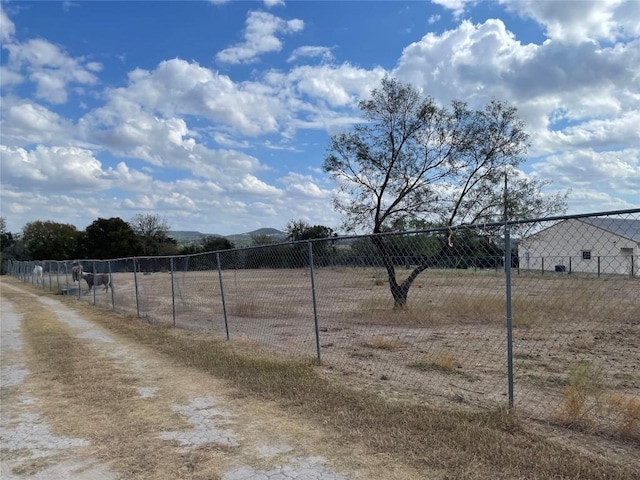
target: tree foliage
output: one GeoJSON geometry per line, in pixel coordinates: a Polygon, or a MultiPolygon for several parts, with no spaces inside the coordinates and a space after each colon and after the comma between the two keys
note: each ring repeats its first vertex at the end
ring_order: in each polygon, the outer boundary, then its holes
{"type": "Polygon", "coordinates": [[[285,229],[287,235],[287,239],[293,241],[299,241],[317,239],[328,238],[336,236],[332,228],[321,225],[316,225],[312,226],[303,220],[295,220],[288,223],[285,229]]]}
{"type": "Polygon", "coordinates": [[[129,222],[137,236],[140,244],[140,253],[143,255],[172,255],[178,253],[177,241],[169,236],[170,227],[167,221],[158,214],[138,214],[129,222]]]}
{"type": "Polygon", "coordinates": [[[12,254],[11,250],[13,245],[15,244],[15,240],[12,233],[6,230],[6,220],[4,217],[0,217],[0,274],[5,274],[5,264],[7,260],[11,260],[15,258],[12,254]]]}
{"type": "Polygon", "coordinates": [[[231,241],[224,237],[209,236],[202,239],[202,247],[204,252],[211,252],[215,251],[224,250],[234,249],[235,245],[231,241]]]}
{"type": "Polygon", "coordinates": [[[86,229],[82,240],[82,244],[84,249],[83,253],[85,258],[100,259],[108,259],[130,257],[140,254],[140,248],[137,236],[131,225],[118,217],[113,217],[108,219],[99,218],[90,224],[86,229]]]}
{"type": "Polygon", "coordinates": [[[82,233],[77,230],[76,227],[70,224],[64,224],[51,221],[40,221],[28,222],[23,228],[23,233],[22,238],[31,258],[35,260],[62,260],[74,258],[78,253],[79,243],[82,233]]]}
{"type": "MultiPolygon", "coordinates": [[[[295,220],[288,223],[285,229],[287,234],[287,240],[294,241],[317,240],[332,238],[338,236],[331,228],[321,225],[311,225],[302,220],[295,220]]],[[[331,252],[334,242],[329,242],[317,241],[312,243],[312,247],[314,256],[326,256],[331,252]]],[[[300,259],[308,257],[307,248],[303,245],[296,245],[292,254],[300,259]]]]}
{"type": "Polygon", "coordinates": [[[14,238],[11,232],[6,231],[6,220],[4,217],[0,217],[0,251],[3,251],[14,243],[14,238]]]}
{"type": "MultiPolygon", "coordinates": [[[[441,107],[431,98],[422,98],[416,89],[395,79],[384,78],[379,88],[373,90],[370,98],[359,103],[365,121],[355,126],[353,131],[332,135],[323,167],[338,183],[340,191],[333,204],[344,216],[344,227],[348,231],[365,229],[375,234],[396,229],[400,225],[423,222],[433,225],[448,226],[456,224],[482,222],[488,223],[507,218],[540,216],[557,213],[565,208],[565,196],[543,196],[539,190],[547,183],[521,175],[516,168],[524,161],[529,139],[515,108],[494,99],[481,109],[473,110],[465,102],[453,101],[450,107],[441,107]],[[512,184],[505,203],[504,182],[505,174],[512,184]]],[[[418,265],[402,283],[397,282],[389,242],[380,236],[374,236],[373,240],[387,270],[389,283],[396,307],[404,307],[411,284],[428,264],[418,265]]]]}

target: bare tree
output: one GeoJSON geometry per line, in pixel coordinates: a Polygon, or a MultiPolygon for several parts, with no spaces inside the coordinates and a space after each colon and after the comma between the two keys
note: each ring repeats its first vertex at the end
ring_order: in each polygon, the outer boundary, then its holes
{"type": "Polygon", "coordinates": [[[142,255],[159,255],[176,253],[177,247],[175,240],[169,237],[170,226],[166,220],[157,214],[136,214],[129,223],[140,240],[142,255]]]}
{"type": "MultiPolygon", "coordinates": [[[[395,79],[383,78],[380,88],[372,91],[371,98],[359,103],[365,121],[355,126],[353,131],[332,136],[323,168],[338,182],[340,191],[333,203],[344,216],[344,228],[348,231],[365,229],[375,234],[391,230],[398,224],[407,224],[420,220],[432,225],[451,226],[457,223],[489,222],[504,218],[505,206],[503,185],[505,173],[518,179],[518,191],[507,200],[509,214],[528,216],[553,213],[564,209],[565,204],[563,195],[546,197],[539,192],[545,182],[518,174],[517,168],[523,161],[530,140],[514,108],[493,99],[483,109],[471,110],[465,102],[453,101],[449,108],[438,106],[434,99],[421,97],[416,89],[395,79]]],[[[389,245],[383,236],[374,236],[373,241],[386,269],[395,307],[405,307],[409,290],[416,277],[429,266],[427,262],[418,265],[403,282],[398,282],[389,245]]]]}

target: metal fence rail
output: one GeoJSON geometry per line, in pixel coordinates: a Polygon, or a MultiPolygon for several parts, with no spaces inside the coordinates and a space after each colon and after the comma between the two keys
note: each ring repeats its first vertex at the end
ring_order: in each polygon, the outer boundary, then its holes
{"type": "Polygon", "coordinates": [[[525,416],[556,424],[576,425],[609,434],[640,438],[640,209],[486,225],[475,225],[373,236],[348,237],[279,244],[185,256],[51,262],[12,262],[7,270],[21,280],[107,308],[145,318],[149,322],[205,331],[221,338],[245,341],[286,355],[316,357],[325,365],[358,383],[421,396],[431,402],[456,401],[478,406],[512,405],[525,416]],[[72,267],[79,265],[87,272],[111,274],[111,289],[72,282],[72,267]],[[397,284],[395,302],[390,281],[391,273],[397,284]],[[43,267],[43,277],[35,277],[35,264],[43,267]]]}

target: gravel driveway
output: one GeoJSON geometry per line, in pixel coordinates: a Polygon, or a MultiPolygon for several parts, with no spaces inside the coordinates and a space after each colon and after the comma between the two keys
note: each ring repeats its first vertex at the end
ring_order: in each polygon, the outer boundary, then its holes
{"type": "MultiPolygon", "coordinates": [[[[331,459],[322,453],[322,437],[313,426],[296,424],[273,406],[257,404],[253,399],[234,399],[219,380],[195,371],[173,366],[165,358],[119,338],[80,316],[73,310],[51,296],[35,295],[26,287],[3,280],[1,294],[1,377],[2,399],[0,425],[0,439],[2,451],[1,476],[3,480],[31,479],[44,480],[106,480],[130,477],[114,468],[114,459],[98,459],[91,453],[97,451],[89,439],[60,435],[39,408],[49,393],[39,389],[28,368],[28,351],[25,347],[24,330],[21,326],[26,312],[24,305],[36,301],[76,336],[85,340],[97,352],[111,356],[120,367],[129,369],[138,380],[137,391],[140,397],[152,402],[161,400],[162,392],[179,392],[187,395],[188,401],[173,403],[166,415],[179,415],[191,428],[166,431],[159,424],[156,436],[172,444],[180,454],[205,445],[212,445],[217,451],[226,449],[223,467],[215,476],[205,477],[227,480],[340,480],[377,477],[384,478],[379,464],[338,455],[331,459]]],[[[392,478],[409,478],[397,472],[392,478]]],[[[181,478],[206,478],[186,475],[181,478]]]]}

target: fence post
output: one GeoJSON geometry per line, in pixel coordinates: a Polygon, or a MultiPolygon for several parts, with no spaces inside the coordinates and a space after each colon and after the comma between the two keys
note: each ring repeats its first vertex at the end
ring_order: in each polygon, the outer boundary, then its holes
{"type": "Polygon", "coordinates": [[[108,264],[109,283],[111,288],[112,309],[113,310],[115,311],[115,298],[113,284],[112,271],[111,266],[111,262],[109,259],[108,264]]]}
{"type": "Polygon", "coordinates": [[[61,288],[60,290],[59,272],[60,262],[56,262],[56,276],[57,288],[57,292],[55,293],[60,293],[61,288]]]}
{"type": "Polygon", "coordinates": [[[544,258],[543,256],[541,261],[542,265],[542,272],[541,272],[543,275],[545,270],[544,265],[544,258]]]}
{"type": "Polygon", "coordinates": [[[170,257],[170,275],[171,281],[172,303],[172,309],[173,325],[175,328],[176,324],[176,320],[175,299],[174,276],[174,266],[173,257],[170,257]]]}
{"type": "Polygon", "coordinates": [[[597,274],[598,278],[600,278],[601,268],[601,258],[599,255],[597,258],[597,274]]]}
{"type": "MultiPolygon", "coordinates": [[[[509,408],[513,408],[514,398],[513,369],[512,314],[511,268],[511,261],[507,261],[505,266],[506,280],[506,316],[507,338],[508,385],[508,394],[509,408]]],[[[511,259],[511,250],[510,229],[508,223],[505,226],[505,258],[511,259]]]]}
{"type": "Polygon", "coordinates": [[[138,287],[137,274],[138,267],[135,256],[133,259],[134,279],[135,297],[136,301],[136,305],[137,317],[140,318],[139,297],[139,291],[138,287]]]}
{"type": "Polygon", "coordinates": [[[49,283],[49,292],[53,291],[52,290],[52,283],[51,266],[51,262],[47,262],[48,271],[49,283]]]}
{"type": "Polygon", "coordinates": [[[226,339],[229,340],[230,338],[228,325],[228,321],[226,307],[222,275],[221,269],[220,254],[219,252],[216,252],[216,257],[218,273],[222,302],[224,322],[226,335],[226,339]]]}
{"type": "Polygon", "coordinates": [[[631,278],[634,278],[635,276],[635,269],[634,256],[633,253],[630,257],[631,266],[630,273],[631,278]]]}
{"type": "Polygon", "coordinates": [[[69,285],[68,272],[68,265],[66,259],[64,262],[65,275],[65,279],[67,292],[67,294],[71,293],[69,291],[70,289],[69,285]]]}
{"type": "Polygon", "coordinates": [[[317,310],[316,294],[315,285],[314,263],[313,250],[313,245],[311,241],[308,241],[309,261],[312,295],[314,322],[315,331],[316,347],[318,361],[321,361],[321,356],[319,334],[319,330],[317,310]]]}
{"type": "Polygon", "coordinates": [[[96,293],[95,282],[97,271],[96,266],[96,262],[94,261],[92,262],[93,266],[93,284],[92,288],[93,292],[93,303],[95,306],[96,302],[96,293]]]}
{"type": "Polygon", "coordinates": [[[569,256],[569,274],[573,273],[572,272],[572,258],[573,257],[569,256]]]}

